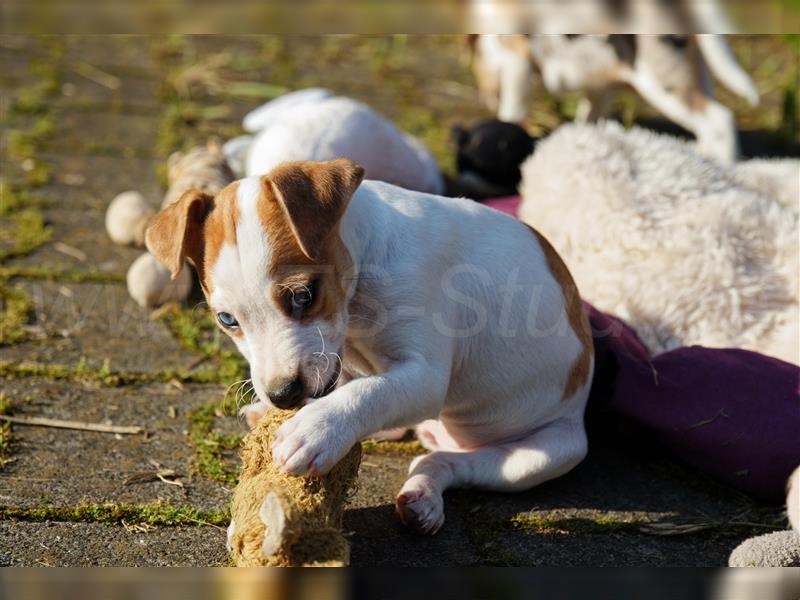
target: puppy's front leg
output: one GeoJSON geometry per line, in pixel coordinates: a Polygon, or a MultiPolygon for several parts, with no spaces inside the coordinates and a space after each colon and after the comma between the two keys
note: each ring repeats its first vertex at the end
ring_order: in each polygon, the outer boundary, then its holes
{"type": "Polygon", "coordinates": [[[324,397],[306,405],[280,427],[272,450],[274,461],[287,472],[294,475],[318,475],[326,473],[341,459],[354,444],[364,437],[379,430],[404,425],[410,426],[425,419],[437,416],[442,409],[450,371],[441,365],[434,365],[421,356],[417,355],[396,365],[385,373],[353,380],[324,397]]]}

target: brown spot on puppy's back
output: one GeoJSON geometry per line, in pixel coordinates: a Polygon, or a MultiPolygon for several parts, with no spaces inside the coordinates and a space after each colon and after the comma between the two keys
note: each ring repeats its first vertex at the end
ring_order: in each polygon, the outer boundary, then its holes
{"type": "Polygon", "coordinates": [[[546,259],[548,268],[561,288],[568,320],[580,343],[581,349],[570,369],[562,398],[567,399],[577,392],[579,388],[587,382],[591,365],[593,346],[591,331],[587,316],[584,311],[578,289],[566,265],[547,239],[532,227],[528,226],[537,238],[546,259]]]}

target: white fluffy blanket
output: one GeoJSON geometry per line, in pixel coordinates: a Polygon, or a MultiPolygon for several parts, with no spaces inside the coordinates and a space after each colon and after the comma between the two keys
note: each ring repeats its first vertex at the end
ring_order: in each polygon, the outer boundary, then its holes
{"type": "Polygon", "coordinates": [[[282,162],[297,160],[327,160],[343,157],[351,158],[365,168],[367,178],[391,183],[408,189],[441,195],[444,189],[444,182],[437,165],[427,148],[416,138],[399,130],[393,123],[364,104],[350,98],[333,95],[330,91],[319,88],[310,88],[287,94],[265,104],[244,117],[244,128],[255,135],[236,138],[225,145],[226,157],[238,176],[263,174],[282,162]]]}
{"type": "Polygon", "coordinates": [[[640,129],[624,130],[619,124],[607,122],[594,125],[566,125],[541,142],[522,168],[520,217],[547,237],[564,258],[585,300],[628,321],[651,351],[660,352],[686,345],[748,348],[798,364],[800,356],[800,334],[798,328],[798,215],[800,211],[800,161],[751,161],[727,168],[698,155],[688,143],[640,129]]]}

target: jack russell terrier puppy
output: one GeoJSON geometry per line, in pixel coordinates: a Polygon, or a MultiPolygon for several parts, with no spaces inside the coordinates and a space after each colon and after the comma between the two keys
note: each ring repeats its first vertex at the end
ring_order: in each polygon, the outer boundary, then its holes
{"type": "Polygon", "coordinates": [[[736,61],[724,36],[716,35],[473,35],[469,37],[472,54],[472,65],[484,103],[503,121],[518,122],[525,118],[528,93],[532,85],[534,70],[538,71],[545,86],[550,93],[558,95],[574,91],[585,91],[586,95],[579,105],[576,117],[579,121],[596,121],[606,116],[611,90],[616,86],[628,86],[662,114],[695,135],[699,152],[725,163],[735,162],[739,151],[733,111],[714,99],[710,84],[709,68],[726,87],[755,106],[760,98],[753,82],[736,61]]]}
{"type": "Polygon", "coordinates": [[[414,460],[395,504],[402,522],[431,535],[444,524],[442,492],[458,485],[502,491],[525,490],[573,469],[588,453],[583,416],[594,368],[593,341],[575,284],[560,258],[546,240],[523,223],[477,203],[434,196],[364,179],[364,170],[348,159],[283,163],[262,176],[235,181],[215,196],[192,190],[159,214],[146,233],[147,248],[177,276],[187,259],[196,266],[203,290],[218,322],[249,362],[258,402],[247,410],[251,422],[272,406],[286,408],[303,405],[280,429],[272,450],[275,461],[291,475],[324,474],[358,441],[380,430],[416,425],[419,438],[431,452],[414,460]]]}

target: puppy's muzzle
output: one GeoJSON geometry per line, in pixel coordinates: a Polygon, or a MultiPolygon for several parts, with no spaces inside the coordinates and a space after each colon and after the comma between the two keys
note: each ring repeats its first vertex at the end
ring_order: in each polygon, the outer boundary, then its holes
{"type": "Polygon", "coordinates": [[[285,409],[291,408],[296,406],[304,399],[304,386],[300,378],[300,377],[279,383],[275,388],[267,393],[269,399],[272,404],[278,408],[285,409]]]}

